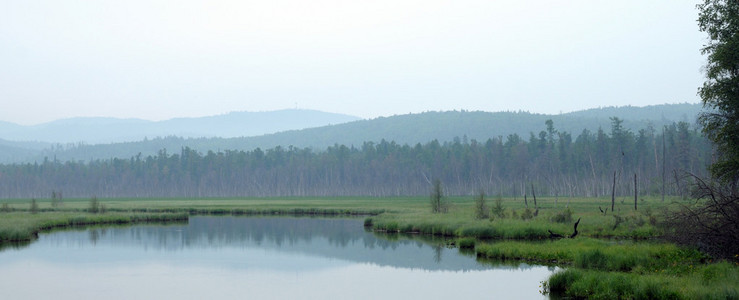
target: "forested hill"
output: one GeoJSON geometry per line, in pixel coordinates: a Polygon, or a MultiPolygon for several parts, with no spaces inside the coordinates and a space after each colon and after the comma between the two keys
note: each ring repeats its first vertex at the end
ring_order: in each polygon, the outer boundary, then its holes
{"type": "Polygon", "coordinates": [[[21,156],[15,150],[14,155],[3,154],[0,147],[0,163],[43,161],[45,157],[49,159],[83,161],[113,158],[129,158],[140,153],[144,157],[155,154],[162,149],[178,151],[185,146],[202,153],[210,151],[267,149],[279,146],[286,147],[311,148],[315,151],[322,151],[333,145],[361,146],[365,142],[379,142],[383,140],[412,145],[438,140],[442,142],[455,140],[455,138],[481,141],[516,134],[527,141],[533,133],[536,137],[540,132],[546,130],[545,121],[551,119],[559,132],[566,132],[576,136],[586,129],[595,133],[600,128],[607,130],[611,127],[610,117],[622,118],[624,128],[636,132],[641,129],[651,128],[658,130],[664,126],[682,121],[693,124],[701,108],[700,104],[671,104],[645,107],[614,107],[594,109],[557,115],[534,114],[526,112],[499,112],[461,111],[431,112],[393,116],[300,130],[295,130],[259,136],[235,138],[185,138],[174,136],[149,139],[143,141],[100,145],[70,145],[39,151],[31,149],[21,156]]]}
{"type": "Polygon", "coordinates": [[[662,130],[641,129],[635,132],[625,129],[619,119],[614,119],[609,129],[594,131],[584,131],[576,135],[561,131],[551,122],[547,122],[546,130],[527,139],[514,134],[503,138],[495,137],[480,141],[459,139],[441,143],[437,141],[413,145],[384,141],[378,143],[366,142],[359,146],[336,145],[319,152],[308,148],[280,147],[247,151],[210,151],[203,153],[187,148],[169,151],[162,149],[153,155],[106,159],[84,162],[63,162],[51,160],[29,164],[0,164],[0,198],[20,198],[47,197],[55,190],[69,197],[197,197],[270,196],[374,196],[427,195],[432,180],[440,179],[447,194],[470,195],[482,190],[489,194],[523,195],[523,187],[536,189],[536,195],[557,196],[601,196],[615,192],[617,197],[633,197],[633,193],[656,195],[663,191],[670,195],[686,195],[685,171],[704,177],[712,156],[712,145],[686,122],[673,123],[662,130]]]}
{"type": "Polygon", "coordinates": [[[0,139],[8,141],[35,141],[51,143],[75,143],[82,142],[88,144],[113,143],[136,141],[141,141],[146,137],[151,138],[162,136],[177,136],[186,138],[217,137],[224,138],[254,136],[275,133],[283,131],[317,127],[354,121],[359,120],[359,117],[311,110],[293,109],[261,112],[235,112],[213,116],[189,118],[177,118],[161,121],[150,121],[138,119],[126,119],[89,117],[66,119],[30,126],[23,126],[6,122],[0,122],[0,139]]]}

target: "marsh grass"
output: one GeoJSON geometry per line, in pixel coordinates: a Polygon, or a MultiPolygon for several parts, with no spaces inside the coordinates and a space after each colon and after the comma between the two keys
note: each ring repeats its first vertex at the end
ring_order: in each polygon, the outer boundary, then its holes
{"type": "Polygon", "coordinates": [[[737,282],[739,282],[739,268],[727,262],[722,262],[695,267],[691,272],[679,276],[657,272],[648,274],[613,272],[572,268],[555,273],[544,284],[545,291],[554,294],[569,297],[599,299],[739,299],[739,293],[737,289],[737,282]],[[714,274],[710,278],[704,279],[706,273],[714,274]]]}
{"type": "Polygon", "coordinates": [[[39,232],[56,228],[64,228],[68,227],[101,224],[126,224],[150,222],[186,221],[188,218],[188,214],[126,214],[128,213],[119,214],[93,215],[85,213],[71,213],[49,212],[34,214],[22,212],[5,213],[0,220],[0,243],[24,241],[29,241],[36,237],[39,232]]]}

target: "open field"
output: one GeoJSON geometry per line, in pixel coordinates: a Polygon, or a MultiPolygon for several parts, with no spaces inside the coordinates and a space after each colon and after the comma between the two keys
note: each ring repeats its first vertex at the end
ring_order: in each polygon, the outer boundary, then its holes
{"type": "Polygon", "coordinates": [[[62,205],[53,208],[49,199],[37,199],[38,213],[30,214],[30,199],[0,200],[2,205],[13,212],[0,213],[0,240],[21,240],[45,229],[83,224],[118,224],[183,218],[195,214],[237,214],[368,215],[364,224],[376,231],[425,234],[459,238],[457,246],[473,249],[480,259],[534,262],[567,266],[567,270],[555,274],[544,285],[545,290],[568,296],[606,298],[620,297],[631,298],[736,298],[739,267],[736,261],[716,262],[701,252],[658,241],[661,234],[659,225],[666,212],[692,202],[669,197],[663,203],[660,198],[646,197],[639,200],[638,209],[634,210],[633,198],[616,198],[615,213],[610,211],[611,198],[537,198],[536,209],[532,198],[528,199],[528,210],[522,199],[502,198],[497,211],[495,197],[485,200],[490,218],[476,219],[474,197],[448,197],[448,213],[431,213],[429,197],[374,198],[368,197],[338,197],[334,198],[152,199],[98,199],[107,212],[102,214],[87,213],[91,199],[64,199],[62,205]],[[574,224],[579,218],[578,235],[575,239],[550,240],[550,231],[567,237],[572,233],[574,224]]]}

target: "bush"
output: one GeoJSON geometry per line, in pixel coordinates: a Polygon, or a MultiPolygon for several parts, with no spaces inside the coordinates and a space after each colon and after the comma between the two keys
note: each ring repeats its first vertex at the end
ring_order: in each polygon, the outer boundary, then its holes
{"type": "Polygon", "coordinates": [[[100,204],[96,196],[93,196],[90,200],[90,205],[88,209],[88,212],[93,213],[98,213],[100,210],[100,204]]]}
{"type": "Polygon", "coordinates": [[[476,240],[473,238],[461,238],[463,239],[459,239],[458,242],[459,248],[466,249],[473,249],[475,248],[476,240]]]}
{"type": "Polygon", "coordinates": [[[731,185],[723,185],[713,182],[706,182],[697,177],[693,177],[695,182],[692,194],[695,200],[695,205],[685,205],[680,210],[668,213],[663,228],[669,240],[681,244],[694,246],[705,252],[715,256],[737,260],[737,255],[739,251],[739,215],[739,189],[731,185]]]}
{"type": "Polygon", "coordinates": [[[561,223],[571,223],[572,221],[572,212],[569,208],[565,210],[557,213],[552,216],[551,220],[552,222],[561,223]]]}
{"type": "Polygon", "coordinates": [[[30,212],[33,214],[34,214],[38,213],[39,209],[36,199],[35,198],[31,200],[30,208],[30,212]]]}
{"type": "Polygon", "coordinates": [[[481,190],[479,194],[475,198],[475,217],[478,219],[485,219],[489,218],[490,214],[489,216],[488,210],[485,199],[485,193],[481,190]]]}
{"type": "Polygon", "coordinates": [[[523,212],[521,214],[521,219],[524,220],[528,220],[533,218],[533,213],[529,208],[525,208],[523,212]]]}
{"type": "Polygon", "coordinates": [[[492,214],[500,218],[504,218],[505,216],[505,209],[502,204],[503,202],[502,196],[499,193],[496,197],[495,202],[495,206],[492,207],[492,214]]]}
{"type": "Polygon", "coordinates": [[[433,213],[444,213],[448,212],[448,208],[449,204],[443,194],[443,190],[442,186],[441,181],[437,179],[433,182],[433,187],[430,198],[430,202],[433,213]]]}

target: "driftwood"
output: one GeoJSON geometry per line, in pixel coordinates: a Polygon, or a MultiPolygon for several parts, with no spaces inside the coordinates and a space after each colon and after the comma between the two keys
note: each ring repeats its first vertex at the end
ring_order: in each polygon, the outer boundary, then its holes
{"type": "MultiPolygon", "coordinates": [[[[577,236],[579,232],[578,232],[577,228],[581,219],[582,218],[578,218],[578,219],[574,225],[573,232],[570,236],[569,234],[569,238],[574,238],[577,236]]],[[[555,233],[550,230],[547,231],[550,233],[549,239],[556,239],[563,238],[566,237],[560,234],[556,233],[555,233]]]]}
{"type": "Polygon", "coordinates": [[[578,234],[577,228],[579,224],[580,220],[580,218],[579,217],[577,221],[574,225],[574,228],[573,232],[569,237],[569,238],[573,238],[577,236],[578,234]]]}

